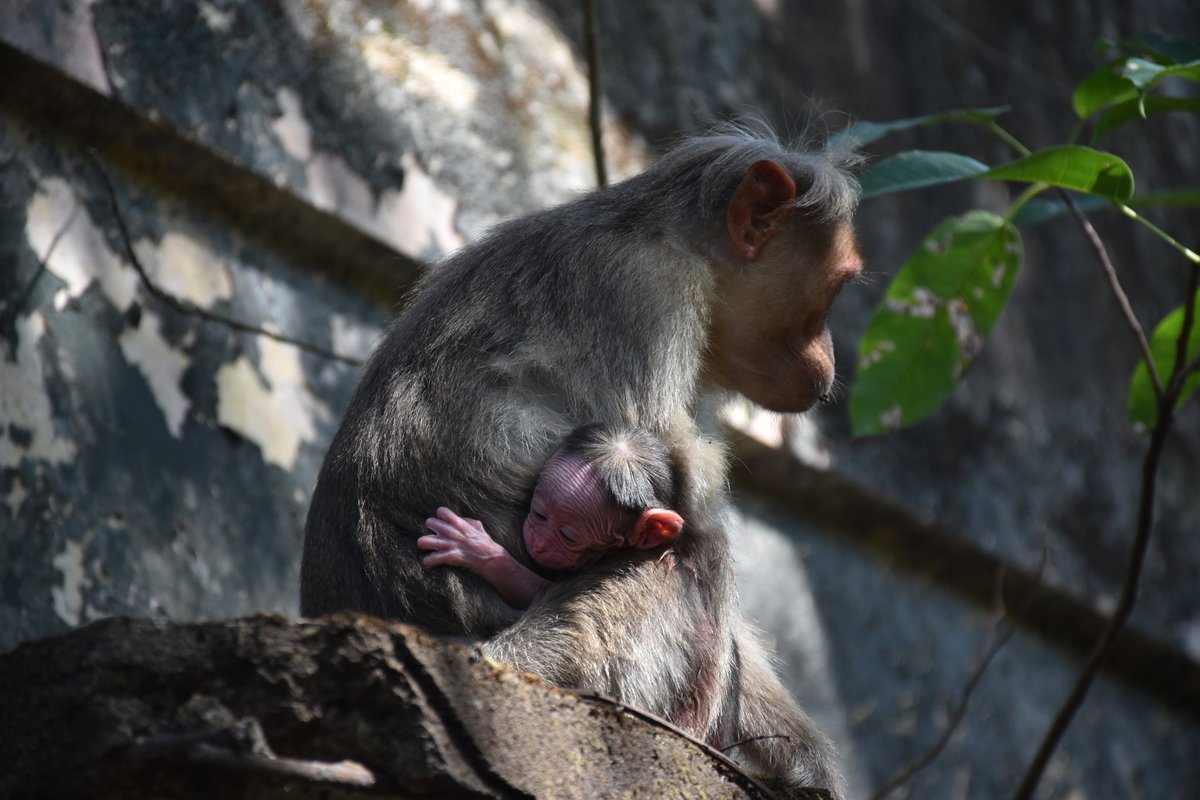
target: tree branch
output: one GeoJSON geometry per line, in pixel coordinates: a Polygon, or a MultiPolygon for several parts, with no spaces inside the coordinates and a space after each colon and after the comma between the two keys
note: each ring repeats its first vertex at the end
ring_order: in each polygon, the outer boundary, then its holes
{"type": "Polygon", "coordinates": [[[1050,759],[1078,710],[1086,698],[1091,685],[1110,654],[1135,605],[1145,556],[1153,529],[1157,474],[1165,444],[1173,422],[1174,409],[1190,371],[1200,363],[1200,358],[1185,366],[1189,336],[1194,322],[1195,295],[1200,281],[1200,269],[1193,265],[1189,274],[1183,325],[1177,343],[1174,365],[1165,389],[1157,373],[1147,339],[1130,306],[1102,242],[1094,229],[1066,192],[1061,192],[1063,197],[1081,225],[1101,261],[1109,281],[1142,351],[1156,392],[1158,412],[1143,464],[1136,533],[1130,551],[1117,607],[1041,743],[1014,796],[1014,800],[1027,800],[1031,798],[1050,759]]]}
{"type": "MultiPolygon", "coordinates": [[[[572,692],[586,701],[611,708],[667,731],[690,742],[721,766],[729,779],[759,793],[765,797],[773,797],[774,793],[764,784],[748,773],[734,761],[726,755],[724,750],[720,750],[693,736],[664,718],[636,707],[628,705],[602,693],[587,689],[576,689],[572,692]]],[[[755,738],[771,738],[769,735],[755,738]]],[[[736,744],[724,749],[732,749],[736,744]]]]}
{"type": "Polygon", "coordinates": [[[38,267],[14,300],[11,306],[5,307],[0,315],[0,321],[10,317],[14,319],[25,306],[41,278],[48,270],[48,264],[52,255],[76,219],[80,207],[76,202],[72,207],[67,219],[56,232],[43,255],[38,258],[38,267]]]}
{"type": "Polygon", "coordinates": [[[1184,317],[1179,337],[1176,343],[1176,355],[1171,377],[1168,383],[1167,393],[1177,396],[1181,393],[1187,378],[1200,367],[1200,354],[1189,363],[1187,361],[1187,352],[1192,330],[1195,324],[1195,312],[1197,292],[1200,288],[1200,266],[1193,266],[1189,271],[1187,290],[1185,294],[1184,317]]]}
{"type": "Polygon", "coordinates": [[[1153,430],[1150,444],[1143,464],[1141,492],[1136,535],[1129,554],[1121,594],[1115,611],[1100,639],[1087,660],[1066,701],[1060,709],[1025,774],[1013,800],[1027,800],[1032,797],[1048,762],[1112,649],[1113,645],[1129,617],[1135,603],[1144,559],[1153,525],[1153,510],[1158,466],[1172,420],[1175,396],[1169,394],[1160,402],[1158,420],[1153,430]]]}
{"type": "Polygon", "coordinates": [[[363,360],[341,354],[315,344],[263,328],[223,314],[206,309],[165,292],[152,281],[132,245],[132,238],[118,203],[114,186],[105,169],[92,156],[92,165],[104,184],[109,205],[127,258],[140,277],[141,282],[152,296],[178,313],[223,325],[236,331],[261,335],[282,343],[288,344],[315,355],[352,366],[361,366],[363,360]]]}
{"type": "Polygon", "coordinates": [[[790,737],[785,734],[767,734],[747,738],[740,740],[720,749],[721,753],[726,754],[730,751],[738,748],[750,743],[758,741],[774,739],[786,739],[790,741],[790,737]]]}
{"type": "Polygon", "coordinates": [[[1059,193],[1075,217],[1096,254],[1123,315],[1141,351],[1146,363],[1156,398],[1161,402],[1163,395],[1163,384],[1155,366],[1147,338],[1133,310],[1127,295],[1124,291],[1103,242],[1087,217],[1080,209],[1068,192],[1059,189],[1059,193]]]}
{"type": "MultiPolygon", "coordinates": [[[[994,658],[1008,643],[1016,632],[1016,625],[1010,626],[999,638],[994,635],[1006,617],[1003,595],[1004,571],[998,573],[995,583],[995,603],[998,609],[989,629],[984,646],[962,690],[959,701],[952,711],[943,732],[936,742],[904,768],[890,778],[871,796],[871,800],[882,800],[917,775],[939,756],[964,718],[970,699],[994,658]]],[[[1046,550],[1043,549],[1041,561],[1037,573],[1037,579],[1015,617],[1018,621],[1029,612],[1036,598],[1046,561],[1046,550]]]]}
{"type": "MultiPolygon", "coordinates": [[[[739,773],[733,763],[624,705],[586,698],[482,657],[477,648],[440,640],[416,628],[360,615],[340,614],[316,620],[289,620],[276,615],[188,624],[113,616],[0,654],[0,685],[15,691],[0,691],[0,742],[21,744],[7,749],[0,775],[0,797],[83,797],[116,800],[148,794],[184,798],[251,796],[271,800],[325,793],[337,797],[492,797],[623,796],[720,797],[771,800],[771,789],[739,773]]],[[[822,791],[801,789],[788,796],[817,800],[822,791]]]]}
{"type": "Polygon", "coordinates": [[[598,12],[595,0],[583,0],[585,42],[589,85],[589,122],[597,182],[597,186],[602,187],[607,186],[607,173],[602,138],[601,105],[602,101],[601,70],[598,41],[598,12]]]}
{"type": "Polygon", "coordinates": [[[128,747],[129,756],[139,760],[177,759],[193,764],[210,766],[242,772],[264,774],[316,784],[334,785],[353,789],[380,788],[389,784],[360,763],[348,760],[328,762],[279,757],[265,745],[265,739],[260,747],[248,749],[231,732],[219,729],[193,733],[152,735],[140,738],[128,747]]]}

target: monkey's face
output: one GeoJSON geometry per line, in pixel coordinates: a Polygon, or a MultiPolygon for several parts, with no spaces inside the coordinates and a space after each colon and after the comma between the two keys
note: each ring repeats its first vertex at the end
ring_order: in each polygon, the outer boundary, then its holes
{"type": "Polygon", "coordinates": [[[596,561],[606,552],[624,544],[619,532],[623,522],[627,522],[588,462],[579,456],[558,451],[549,459],[538,480],[523,528],[523,537],[527,552],[538,565],[552,570],[578,570],[596,561]]]}
{"type": "Polygon", "coordinates": [[[708,375],[719,385],[738,392],[759,405],[776,412],[798,412],[806,410],[830,392],[834,378],[834,355],[825,319],[841,287],[861,273],[861,262],[849,225],[799,223],[770,241],[757,260],[739,260],[719,272],[705,364],[708,375]]]}

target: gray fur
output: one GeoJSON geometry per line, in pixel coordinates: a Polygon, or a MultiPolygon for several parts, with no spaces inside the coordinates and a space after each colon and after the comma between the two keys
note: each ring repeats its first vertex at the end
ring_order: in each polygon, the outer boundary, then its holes
{"type": "Polygon", "coordinates": [[[676,468],[669,449],[655,436],[645,428],[600,422],[588,424],[571,432],[560,447],[561,452],[576,454],[592,467],[601,484],[618,507],[627,514],[635,516],[654,508],[675,509],[677,493],[675,475],[676,468]]]}
{"type": "Polygon", "coordinates": [[[829,747],[783,690],[756,642],[740,631],[729,546],[721,519],[725,462],[721,446],[700,439],[693,421],[717,270],[731,258],[722,238],[724,207],[750,164],[772,158],[791,174],[800,189],[797,218],[826,222],[848,220],[857,199],[856,183],[828,155],[791,153],[773,140],[741,130],[684,141],[643,174],[560,207],[502,225],[429,271],[368,362],[319,475],[306,525],[301,575],[301,611],[310,616],[348,608],[413,622],[439,632],[492,637],[485,647],[491,655],[565,686],[590,687],[686,724],[694,734],[727,744],[783,731],[804,741],[765,739],[749,756],[776,775],[803,774],[841,792],[829,747]],[[440,504],[482,521],[509,553],[529,565],[519,531],[537,473],[568,431],[593,419],[645,427],[670,448],[679,465],[677,506],[688,525],[667,560],[634,550],[559,582],[520,617],[482,580],[462,569],[423,570],[416,542],[427,518],[440,504]]]}

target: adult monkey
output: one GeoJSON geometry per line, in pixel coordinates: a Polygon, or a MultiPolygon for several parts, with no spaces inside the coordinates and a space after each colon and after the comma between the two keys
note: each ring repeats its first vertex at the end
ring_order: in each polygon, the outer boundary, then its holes
{"type": "Polygon", "coordinates": [[[832,344],[824,321],[839,288],[861,270],[849,222],[857,201],[857,186],[836,155],[792,153],[770,138],[737,130],[683,141],[641,175],[559,207],[502,225],[426,274],[370,359],[322,466],[307,520],[301,575],[301,611],[308,616],[349,608],[416,623],[438,632],[492,637],[483,646],[493,656],[563,685],[592,688],[666,717],[721,748],[740,742],[739,754],[789,786],[823,786],[843,795],[831,746],[787,694],[737,611],[729,546],[723,526],[725,463],[722,449],[698,436],[692,414],[702,378],[741,393],[764,407],[785,413],[805,410],[830,390],[833,378],[832,344]],[[520,537],[521,523],[537,472],[568,430],[595,419],[646,427],[676,451],[684,484],[679,511],[688,523],[667,560],[636,551],[560,581],[520,616],[479,579],[463,569],[424,570],[417,544],[430,510],[445,505],[486,522],[503,547],[531,566],[520,537]]]}

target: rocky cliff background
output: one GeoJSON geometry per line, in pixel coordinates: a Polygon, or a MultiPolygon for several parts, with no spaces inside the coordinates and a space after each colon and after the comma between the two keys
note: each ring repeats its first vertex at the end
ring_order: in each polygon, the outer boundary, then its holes
{"type": "MultiPolygon", "coordinates": [[[[363,358],[420,268],[500,220],[562,201],[593,186],[581,13],[578,2],[297,0],[166,2],[9,0],[0,13],[0,650],[112,614],[198,619],[272,610],[295,615],[298,559],[308,491],[358,372],[350,361],[363,358]],[[306,348],[229,324],[231,319],[310,345],[306,348]]],[[[1025,232],[1027,259],[1014,297],[981,357],[949,404],[927,421],[894,436],[851,440],[844,401],[787,424],[738,407],[724,413],[737,432],[741,600],[774,643],[792,688],[841,746],[856,794],[867,794],[937,740],[994,625],[997,575],[1042,584],[1038,604],[985,674],[943,755],[911,783],[913,798],[996,797],[1009,793],[1079,667],[1081,651],[1113,603],[1134,525],[1143,437],[1127,426],[1123,394],[1137,354],[1080,231],[1062,221],[1025,232]]],[[[647,3],[599,3],[606,151],[617,176],[635,171],[675,136],[729,115],[757,114],[786,134],[815,137],[852,119],[890,120],[954,107],[1012,105],[1004,125],[1033,146],[1061,141],[1071,128],[1070,87],[1092,68],[1092,42],[1147,30],[1200,39],[1200,9],[1187,2],[1008,3],[737,0],[647,3]]],[[[1051,765],[1045,797],[1190,798],[1200,787],[1200,418],[1190,407],[1164,461],[1157,526],[1132,631],[1051,765]]],[[[965,205],[999,202],[977,185],[869,201],[860,211],[859,234],[873,282],[842,293],[832,318],[843,380],[853,381],[854,348],[888,278],[936,221],[965,205]]],[[[1182,301],[1183,265],[1157,241],[1109,214],[1095,217],[1140,315],[1151,323],[1182,301]]],[[[1193,118],[1166,116],[1112,143],[1146,184],[1191,187],[1200,175],[1200,133],[1193,118]]],[[[961,125],[907,134],[883,146],[965,150],[996,163],[1008,154],[961,125]]],[[[1193,248],[1196,214],[1164,218],[1193,248]]]]}

